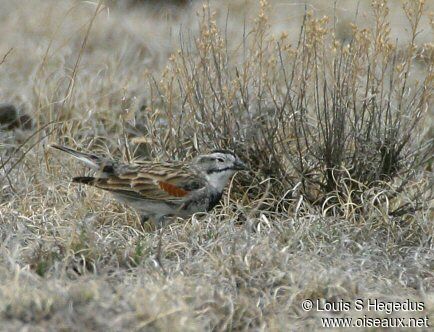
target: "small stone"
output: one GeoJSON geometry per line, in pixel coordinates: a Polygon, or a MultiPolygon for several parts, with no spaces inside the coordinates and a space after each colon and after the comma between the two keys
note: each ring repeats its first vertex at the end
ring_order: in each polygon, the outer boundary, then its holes
{"type": "Polygon", "coordinates": [[[31,130],[34,126],[34,124],[32,118],[27,114],[23,114],[19,116],[19,118],[15,122],[10,125],[10,127],[12,126],[12,128],[11,128],[8,129],[20,128],[24,130],[31,130]]]}
{"type": "Polygon", "coordinates": [[[32,117],[27,114],[22,112],[18,112],[17,108],[12,104],[6,103],[2,103],[4,104],[0,104],[0,129],[12,130],[18,128],[25,130],[30,130],[34,127],[34,123],[32,117]]]}
{"type": "Polygon", "coordinates": [[[11,104],[6,103],[2,103],[1,105],[0,103],[0,127],[7,126],[18,120],[18,112],[15,106],[11,104]]]}

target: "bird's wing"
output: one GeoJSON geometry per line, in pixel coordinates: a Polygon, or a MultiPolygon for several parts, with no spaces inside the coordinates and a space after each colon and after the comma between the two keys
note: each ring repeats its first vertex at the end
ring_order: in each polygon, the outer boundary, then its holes
{"type": "Polygon", "coordinates": [[[75,178],[74,181],[91,185],[109,191],[136,199],[143,199],[169,201],[177,201],[188,195],[193,191],[205,187],[207,181],[188,167],[180,164],[158,163],[141,163],[134,165],[119,165],[113,168],[113,172],[106,177],[100,178],[75,178]]]}

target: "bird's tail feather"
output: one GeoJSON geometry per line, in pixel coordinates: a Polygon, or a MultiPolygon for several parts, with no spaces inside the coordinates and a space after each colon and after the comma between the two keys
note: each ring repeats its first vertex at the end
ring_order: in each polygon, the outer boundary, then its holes
{"type": "Polygon", "coordinates": [[[81,177],[74,177],[72,180],[72,182],[84,184],[91,185],[93,185],[96,178],[94,177],[88,177],[85,176],[81,177]]]}
{"type": "Polygon", "coordinates": [[[94,169],[98,170],[103,162],[103,160],[99,157],[95,155],[87,153],[79,152],[70,148],[64,146],[56,145],[51,145],[51,147],[62,151],[72,155],[73,156],[83,162],[90,167],[94,169]]]}

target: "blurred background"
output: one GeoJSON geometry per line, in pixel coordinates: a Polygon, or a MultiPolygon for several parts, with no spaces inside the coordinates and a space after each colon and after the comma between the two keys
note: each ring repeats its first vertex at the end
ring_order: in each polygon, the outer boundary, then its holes
{"type": "MultiPolygon", "coordinates": [[[[125,90],[140,97],[143,89],[143,74],[150,71],[158,75],[164,67],[170,55],[178,50],[181,38],[190,38],[196,34],[199,28],[198,19],[201,15],[203,5],[202,1],[148,1],[130,0],[116,1],[112,0],[103,3],[92,25],[85,49],[81,56],[76,81],[82,88],[77,90],[87,95],[77,99],[89,106],[109,107],[116,111],[122,98],[116,97],[125,90]],[[104,89],[104,100],[101,99],[100,89],[104,89]]],[[[90,22],[98,5],[97,1],[18,0],[14,1],[0,0],[0,25],[2,36],[0,40],[0,58],[4,62],[0,69],[0,102],[9,102],[29,112],[40,103],[42,98],[51,103],[59,102],[63,98],[90,22]]],[[[343,41],[351,39],[351,23],[372,28],[374,20],[369,1],[346,0],[326,1],[284,1],[270,0],[268,13],[271,32],[278,36],[282,33],[288,34],[288,38],[296,41],[305,11],[310,10],[319,17],[326,15],[334,22],[337,37],[343,41]]],[[[251,28],[258,12],[259,2],[240,0],[208,1],[220,28],[224,27],[232,57],[241,49],[243,33],[251,28]]],[[[398,45],[407,43],[409,38],[407,21],[402,8],[402,1],[393,0],[389,2],[390,11],[389,15],[392,41],[396,38],[398,45]]],[[[420,45],[433,42],[432,33],[429,26],[429,16],[423,16],[421,24],[422,28],[416,41],[420,45]]],[[[433,10],[434,0],[426,0],[427,13],[433,10]]]]}

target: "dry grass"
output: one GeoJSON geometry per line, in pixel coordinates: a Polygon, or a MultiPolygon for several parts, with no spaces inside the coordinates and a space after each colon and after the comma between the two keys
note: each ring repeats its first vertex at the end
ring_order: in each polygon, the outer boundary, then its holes
{"type": "MultiPolygon", "coordinates": [[[[327,7],[323,1],[310,1],[306,7],[298,3],[223,1],[206,6],[196,3],[180,7],[137,6],[113,1],[106,5],[85,1],[0,1],[0,102],[12,102],[35,118],[35,131],[0,131],[1,182],[0,205],[0,330],[229,330],[277,330],[319,328],[323,312],[304,312],[299,304],[306,298],[334,301],[375,298],[402,301],[409,299],[425,302],[425,311],[416,315],[427,316],[434,325],[434,270],[432,194],[433,85],[432,2],[412,2],[404,8],[393,1],[390,12],[384,2],[339,1],[327,7]],[[163,231],[161,267],[157,261],[158,234],[142,229],[134,212],[114,202],[108,194],[69,183],[70,178],[85,171],[80,164],[45,148],[51,142],[67,144],[119,158],[182,159],[214,147],[234,148],[256,171],[236,176],[220,206],[210,213],[175,222],[163,231]]],[[[363,313],[351,312],[346,314],[361,318],[363,313]]]]}

